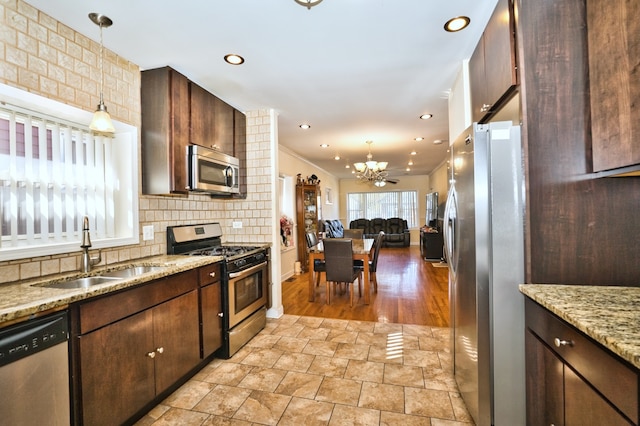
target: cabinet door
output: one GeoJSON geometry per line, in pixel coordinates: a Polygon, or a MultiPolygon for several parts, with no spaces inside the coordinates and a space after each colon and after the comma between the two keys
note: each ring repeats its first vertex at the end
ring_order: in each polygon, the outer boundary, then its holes
{"type": "Polygon", "coordinates": [[[564,369],[565,383],[565,412],[566,426],[602,425],[615,426],[628,426],[633,424],[623,417],[604,399],[598,394],[585,382],[568,367],[566,365],[564,369]]]}
{"type": "Polygon", "coordinates": [[[526,409],[527,425],[532,426],[554,425],[559,426],[564,425],[563,363],[542,343],[528,329],[525,334],[526,370],[526,409]]]}
{"type": "Polygon", "coordinates": [[[79,337],[83,424],[92,426],[121,424],[133,415],[155,397],[154,376],[154,360],[147,355],[153,349],[152,334],[152,315],[150,311],[145,311],[133,316],[79,337]]]}
{"type": "Polygon", "coordinates": [[[234,155],[234,108],[217,97],[214,97],[214,140],[219,150],[229,155],[234,155]]]}
{"type": "Polygon", "coordinates": [[[512,0],[499,0],[480,40],[469,62],[471,89],[472,121],[486,122],[490,116],[499,110],[515,91],[517,80],[516,52],[515,47],[515,27],[512,0]]]}
{"type": "Polygon", "coordinates": [[[640,164],[640,108],[637,103],[640,98],[640,80],[637,72],[640,61],[640,26],[636,23],[640,12],[640,2],[621,0],[602,1],[598,0],[587,0],[588,47],[592,135],[593,165],[594,171],[599,171],[640,164]]]}
{"type": "Polygon", "coordinates": [[[188,293],[159,305],[153,309],[153,337],[156,366],[156,393],[160,393],[172,385],[197,365],[200,359],[199,342],[198,292],[194,290],[188,293]]]}
{"type": "Polygon", "coordinates": [[[484,54],[484,38],[481,37],[469,61],[469,73],[471,97],[472,119],[473,122],[479,122],[486,114],[490,105],[486,104],[487,100],[484,54]]]}
{"type": "Polygon", "coordinates": [[[222,346],[222,318],[218,315],[222,313],[221,296],[221,290],[220,281],[214,283],[201,288],[200,296],[201,310],[202,358],[206,358],[222,346]]]}
{"type": "Polygon", "coordinates": [[[240,194],[234,194],[234,198],[246,198],[247,194],[247,188],[246,145],[246,115],[240,111],[234,109],[234,156],[239,159],[240,171],[240,194]]]}
{"type": "Polygon", "coordinates": [[[215,96],[210,93],[196,84],[189,82],[190,98],[190,139],[193,144],[214,148],[215,140],[214,128],[215,96]]]}
{"type": "Polygon", "coordinates": [[[188,195],[186,188],[188,183],[186,149],[189,142],[189,90],[187,78],[168,67],[141,72],[141,78],[142,144],[142,190],[144,194],[175,194],[188,195]]]}

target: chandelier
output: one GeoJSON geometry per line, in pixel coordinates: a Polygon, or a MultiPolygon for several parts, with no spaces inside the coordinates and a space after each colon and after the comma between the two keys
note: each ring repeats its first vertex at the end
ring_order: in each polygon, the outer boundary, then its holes
{"type": "Polygon", "coordinates": [[[307,7],[307,9],[310,9],[312,7],[317,5],[323,1],[321,0],[293,0],[297,3],[303,6],[307,7]]]}
{"type": "Polygon", "coordinates": [[[354,163],[354,166],[356,170],[356,176],[360,181],[372,183],[378,187],[382,187],[386,185],[386,178],[388,174],[386,168],[389,162],[377,162],[372,159],[371,148],[372,141],[365,141],[369,146],[369,151],[367,155],[367,161],[354,163]]]}

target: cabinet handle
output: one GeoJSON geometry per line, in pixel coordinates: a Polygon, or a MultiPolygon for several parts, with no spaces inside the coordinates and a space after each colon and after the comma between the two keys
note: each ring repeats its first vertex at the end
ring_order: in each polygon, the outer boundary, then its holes
{"type": "Polygon", "coordinates": [[[219,312],[217,315],[221,318],[225,316],[224,315],[223,312],[219,312]]]}
{"type": "Polygon", "coordinates": [[[216,274],[215,272],[211,272],[210,274],[209,272],[209,276],[212,278],[213,278],[217,275],[216,274]]]}
{"type": "Polygon", "coordinates": [[[156,353],[153,351],[148,353],[147,354],[148,357],[153,359],[154,357],[155,359],[156,353]]]}
{"type": "Polygon", "coordinates": [[[490,104],[483,104],[483,105],[480,110],[482,111],[480,112],[486,112],[490,109],[492,105],[490,104]]]}
{"type": "Polygon", "coordinates": [[[160,347],[156,349],[156,352],[160,354],[162,354],[164,352],[164,348],[162,347],[160,347]]]}
{"type": "Polygon", "coordinates": [[[554,343],[556,347],[567,346],[573,346],[573,342],[572,341],[562,340],[559,338],[555,338],[554,341],[554,343]]]}

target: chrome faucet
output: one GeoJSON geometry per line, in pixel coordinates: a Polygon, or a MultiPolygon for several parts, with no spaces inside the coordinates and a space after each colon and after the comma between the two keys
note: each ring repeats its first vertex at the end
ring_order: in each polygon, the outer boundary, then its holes
{"type": "Polygon", "coordinates": [[[92,266],[95,265],[101,261],[101,254],[98,250],[98,257],[91,257],[89,253],[89,248],[92,246],[90,238],[89,227],[89,220],[86,215],[83,219],[83,224],[81,248],[82,248],[81,268],[81,272],[86,273],[90,271],[92,266]]]}

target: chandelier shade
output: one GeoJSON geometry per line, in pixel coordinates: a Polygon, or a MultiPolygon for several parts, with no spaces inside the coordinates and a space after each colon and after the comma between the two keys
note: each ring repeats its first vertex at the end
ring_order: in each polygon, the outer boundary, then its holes
{"type": "Polygon", "coordinates": [[[367,162],[357,162],[353,164],[356,171],[356,176],[360,181],[372,183],[378,187],[382,187],[386,185],[386,178],[388,174],[386,170],[389,162],[382,162],[374,161],[371,152],[371,147],[372,141],[365,141],[369,146],[369,151],[367,155],[367,162]]]}

